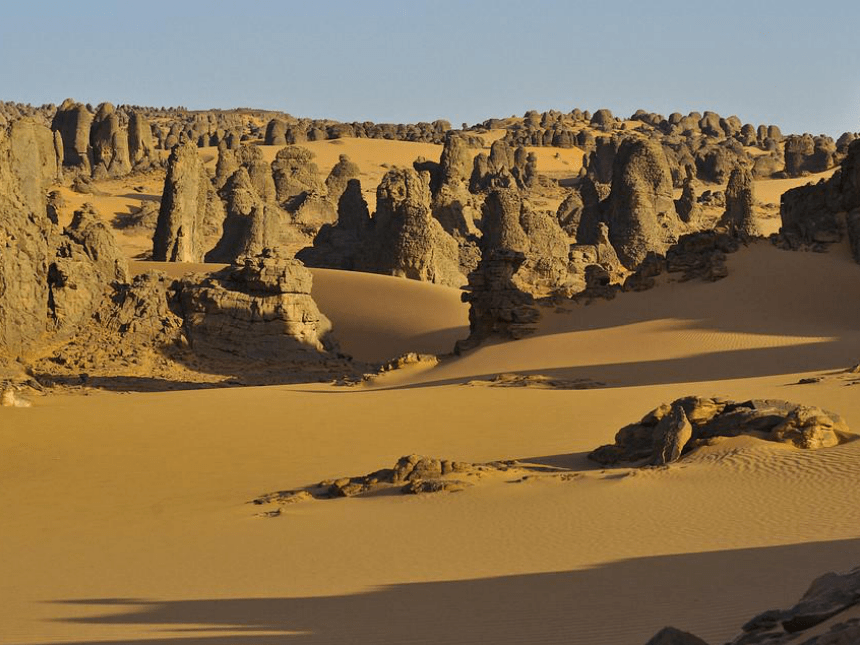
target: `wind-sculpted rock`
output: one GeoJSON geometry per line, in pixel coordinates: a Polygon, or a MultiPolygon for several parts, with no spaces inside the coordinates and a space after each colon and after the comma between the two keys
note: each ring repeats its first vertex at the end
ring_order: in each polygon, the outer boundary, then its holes
{"type": "Polygon", "coordinates": [[[624,140],[614,161],[611,192],[609,196],[607,217],[610,233],[610,239],[622,263],[629,268],[635,268],[649,252],[663,253],[676,238],[680,225],[674,204],[671,177],[662,149],[655,142],[643,140],[624,140]]]}
{"type": "Polygon", "coordinates": [[[81,170],[88,174],[91,170],[90,133],[93,116],[85,106],[70,99],[66,99],[59,107],[53,120],[51,129],[60,133],[63,144],[63,160],[64,166],[81,170]]]}
{"type": "Polygon", "coordinates": [[[267,252],[259,256],[244,258],[241,263],[226,268],[201,279],[199,275],[183,279],[179,286],[179,299],[189,343],[196,354],[217,358],[236,357],[269,363],[290,362],[319,362],[337,347],[328,335],[332,325],[318,309],[311,295],[312,275],[298,260],[282,258],[273,253],[267,252]]]}
{"type": "Polygon", "coordinates": [[[264,142],[267,145],[283,146],[287,145],[287,123],[280,119],[273,119],[267,124],[264,142]]]}
{"type": "Polygon", "coordinates": [[[347,155],[344,154],[339,156],[337,164],[333,167],[325,181],[328,199],[335,204],[339,201],[350,180],[359,179],[361,173],[358,165],[351,161],[347,155]]]}
{"type": "Polygon", "coordinates": [[[479,192],[499,188],[516,188],[523,189],[533,186],[537,179],[537,165],[536,156],[532,153],[527,153],[524,147],[520,147],[514,150],[503,140],[499,139],[493,142],[488,156],[480,152],[473,161],[473,169],[470,181],[470,191],[479,192]]]}
{"type": "Polygon", "coordinates": [[[157,162],[158,160],[152,133],[151,125],[144,115],[134,110],[129,116],[128,137],[128,147],[130,164],[136,169],[144,169],[157,162]]]}
{"type": "Polygon", "coordinates": [[[726,210],[721,219],[719,224],[727,229],[730,234],[742,240],[747,240],[760,235],[755,216],[755,202],[752,176],[748,168],[738,167],[732,171],[726,190],[726,210]]]}
{"type": "Polygon", "coordinates": [[[92,174],[94,178],[115,177],[123,176],[129,173],[131,168],[128,131],[120,124],[119,117],[113,105],[109,103],[101,103],[92,121],[90,136],[90,141],[92,153],[92,174]]]}
{"type": "Polygon", "coordinates": [[[244,256],[255,256],[261,254],[264,249],[278,247],[281,236],[282,222],[286,219],[286,215],[272,203],[267,203],[257,193],[245,168],[241,166],[225,185],[221,192],[225,200],[226,211],[221,238],[213,249],[205,254],[206,262],[219,262],[232,263],[244,256]]]}
{"type": "Polygon", "coordinates": [[[815,449],[831,447],[855,438],[839,415],[818,408],[776,400],[754,400],[739,402],[718,398],[691,397],[680,398],[670,404],[664,404],[645,415],[640,422],[621,428],[616,435],[614,444],[601,446],[589,454],[589,458],[604,465],[627,464],[650,465],[664,465],[681,459],[684,455],[718,437],[733,437],[745,434],[750,434],[803,449],[815,449]]]}
{"type": "Polygon", "coordinates": [[[521,252],[505,248],[496,248],[483,253],[477,268],[469,274],[467,290],[462,296],[463,301],[469,303],[470,336],[456,343],[455,352],[460,353],[472,349],[488,338],[497,337],[516,340],[534,332],[539,315],[531,295],[519,289],[514,280],[514,276],[526,259],[525,255],[521,252]]]}
{"type": "Polygon", "coordinates": [[[318,178],[319,173],[317,165],[313,162],[314,154],[305,148],[297,146],[288,146],[278,152],[272,164],[272,170],[276,191],[277,201],[289,209],[291,202],[302,199],[308,192],[319,191],[323,188],[318,178]]]}
{"type": "Polygon", "coordinates": [[[701,210],[698,204],[695,189],[695,179],[689,174],[683,182],[682,193],[679,199],[675,201],[675,208],[681,221],[691,226],[699,226],[701,217],[701,210]]]}
{"type": "Polygon", "coordinates": [[[87,204],[83,209],[75,212],[71,224],[53,241],[57,253],[50,261],[47,273],[49,330],[58,336],[71,335],[82,326],[96,309],[113,283],[124,283],[128,281],[128,271],[125,258],[118,246],[110,229],[105,225],[91,206],[87,204]]]}
{"type": "Polygon", "coordinates": [[[377,209],[373,219],[375,236],[376,258],[374,271],[452,286],[460,286],[467,282],[459,270],[459,250],[456,242],[432,216],[430,200],[429,181],[412,169],[393,169],[384,176],[377,190],[377,209]]]}
{"type": "Polygon", "coordinates": [[[189,142],[174,148],[170,155],[156,230],[153,239],[153,259],[157,261],[186,262],[202,262],[206,250],[212,247],[221,234],[224,217],[224,208],[213,187],[198,154],[196,146],[189,142]]]}
{"type": "Polygon", "coordinates": [[[500,248],[523,253],[526,259],[513,278],[519,289],[537,297],[548,296],[564,286],[567,280],[569,240],[555,217],[531,210],[514,189],[496,189],[489,193],[484,203],[481,246],[482,254],[489,254],[500,248]]]}
{"type": "Polygon", "coordinates": [[[371,243],[371,220],[367,204],[363,197],[359,180],[351,179],[338,202],[338,216],[336,224],[324,224],[314,238],[313,246],[304,248],[295,256],[308,266],[353,270],[360,270],[363,265],[363,246],[371,243]]]}

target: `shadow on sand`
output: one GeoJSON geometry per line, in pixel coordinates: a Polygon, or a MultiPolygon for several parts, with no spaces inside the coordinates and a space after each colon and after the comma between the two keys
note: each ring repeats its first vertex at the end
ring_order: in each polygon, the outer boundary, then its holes
{"type": "Polygon", "coordinates": [[[201,599],[170,601],[113,598],[54,600],[60,613],[64,604],[89,607],[96,615],[56,620],[70,624],[111,626],[104,636],[117,635],[117,628],[129,628],[129,640],[67,640],[61,645],[118,645],[132,642],[138,645],[311,645],[354,643],[394,644],[413,643],[571,643],[576,644],[643,643],[667,623],[691,631],[716,644],[739,632],[741,624],[762,610],[793,605],[815,577],[827,571],[849,569],[860,561],[860,539],[630,559],[582,570],[507,576],[470,580],[390,585],[355,594],[329,597],[201,599]]]}

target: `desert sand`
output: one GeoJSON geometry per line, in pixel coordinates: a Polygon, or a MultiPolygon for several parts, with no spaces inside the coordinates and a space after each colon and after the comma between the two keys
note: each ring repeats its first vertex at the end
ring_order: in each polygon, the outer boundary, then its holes
{"type": "MultiPolygon", "coordinates": [[[[857,325],[860,268],[841,246],[826,254],[786,252],[761,241],[729,258],[730,276],[718,283],[665,283],[648,292],[545,312],[537,334],[524,340],[492,344],[423,372],[399,371],[363,386],[303,385],[144,393],[95,391],[35,399],[34,408],[5,410],[0,432],[2,547],[0,551],[0,642],[21,645],[119,643],[218,645],[302,643],[642,643],[667,623],[693,632],[713,643],[724,642],[756,611],[792,604],[813,578],[826,570],[850,568],[860,555],[857,527],[860,519],[860,442],[807,452],[750,438],[723,441],[663,470],[597,469],[583,455],[661,402],[689,394],[784,398],[832,409],[860,428],[860,407],[851,376],[839,373],[860,357],[857,325]],[[259,517],[250,500],[262,493],[307,485],[325,478],[369,472],[412,452],[467,461],[513,459],[562,468],[570,477],[537,476],[514,484],[504,473],[487,477],[462,493],[438,496],[380,496],[299,503],[275,518],[259,517]],[[465,383],[508,372],[590,379],[603,384],[586,390],[507,388],[465,383]],[[803,377],[825,375],[817,384],[795,385],[803,377]]],[[[387,277],[315,269],[314,296],[339,335],[343,350],[367,360],[393,357],[404,350],[442,353],[467,332],[467,312],[456,290],[387,277]],[[390,310],[368,305],[373,294],[390,310]]]]}

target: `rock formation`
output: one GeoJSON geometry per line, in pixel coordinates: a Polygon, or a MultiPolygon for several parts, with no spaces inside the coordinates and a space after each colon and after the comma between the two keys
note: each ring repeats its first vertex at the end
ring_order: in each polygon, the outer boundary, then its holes
{"type": "Polygon", "coordinates": [[[50,240],[55,249],[55,256],[50,259],[47,273],[49,329],[57,337],[72,334],[84,324],[101,303],[112,284],[128,282],[128,271],[125,258],[118,246],[112,233],[88,203],[83,209],[75,212],[71,223],[61,235],[50,240]]]}
{"type": "Polygon", "coordinates": [[[360,169],[347,155],[343,154],[339,156],[337,164],[333,167],[325,181],[328,199],[334,203],[338,203],[349,181],[360,177],[360,169]]]}
{"type": "Polygon", "coordinates": [[[664,253],[670,244],[676,239],[679,223],[673,200],[671,178],[662,149],[653,141],[628,139],[623,142],[613,163],[612,186],[608,201],[607,217],[610,233],[610,239],[622,263],[628,268],[633,269],[644,259],[648,252],[664,253]]]}
{"type": "Polygon", "coordinates": [[[290,210],[291,203],[302,200],[309,192],[318,191],[322,188],[318,176],[319,172],[317,166],[313,161],[314,156],[312,152],[299,146],[288,146],[278,152],[272,164],[272,169],[278,203],[290,210]]]}
{"type": "Polygon", "coordinates": [[[220,235],[224,218],[223,205],[215,192],[198,154],[196,146],[189,142],[174,148],[170,155],[156,230],[153,239],[153,259],[157,261],[186,262],[201,262],[206,251],[220,235]]]}
{"type": "Polygon", "coordinates": [[[353,270],[361,270],[364,266],[364,245],[371,244],[371,220],[367,204],[363,197],[359,179],[350,179],[338,203],[338,215],[336,224],[326,224],[322,226],[313,241],[313,246],[303,249],[295,256],[308,266],[353,270]]]}
{"type": "Polygon", "coordinates": [[[456,343],[455,350],[458,354],[476,347],[487,338],[518,339],[533,333],[539,315],[531,295],[520,290],[514,282],[514,276],[526,259],[522,252],[504,248],[496,248],[482,254],[480,262],[476,270],[469,274],[467,290],[462,296],[463,301],[470,304],[469,315],[470,333],[469,337],[456,343]]]}
{"type": "Polygon", "coordinates": [[[849,431],[845,422],[839,415],[813,407],[775,400],[756,400],[737,402],[719,398],[703,398],[690,396],[662,405],[644,416],[641,421],[621,428],[616,435],[614,444],[601,446],[589,454],[589,458],[603,465],[627,464],[664,465],[678,460],[685,454],[716,437],[732,437],[744,434],[760,434],[772,441],[789,444],[801,449],[816,449],[834,446],[855,438],[849,431]]]}
{"type": "Polygon", "coordinates": [[[320,313],[311,295],[312,275],[298,260],[282,258],[273,253],[267,252],[259,256],[246,258],[239,264],[225,268],[200,280],[199,276],[183,279],[179,287],[179,299],[189,341],[194,353],[216,359],[244,358],[274,364],[281,363],[317,362],[336,347],[327,335],[331,327],[327,318],[320,313]]]}
{"type": "Polygon", "coordinates": [[[373,219],[376,251],[374,271],[452,286],[460,286],[466,282],[465,277],[459,272],[459,253],[457,243],[432,216],[430,203],[429,178],[421,175],[412,169],[392,169],[385,175],[377,189],[377,209],[373,219]]]}
{"type": "Polygon", "coordinates": [[[675,209],[681,221],[691,226],[698,226],[701,218],[701,210],[696,200],[695,185],[695,181],[692,174],[688,174],[683,183],[682,193],[679,199],[675,201],[675,209]]]}
{"type": "Polygon", "coordinates": [[[84,105],[75,102],[71,99],[66,99],[58,108],[52,124],[51,129],[60,133],[63,144],[63,163],[65,167],[82,170],[88,174],[92,167],[90,151],[90,132],[93,116],[84,105]]]}
{"type": "Polygon", "coordinates": [[[90,134],[90,142],[92,153],[92,174],[94,178],[116,177],[128,174],[131,170],[128,132],[120,123],[119,117],[113,105],[109,103],[102,103],[98,108],[92,122],[90,134]]]}
{"type": "Polygon", "coordinates": [[[144,115],[136,111],[132,111],[129,117],[128,134],[128,148],[130,163],[134,169],[145,169],[151,165],[157,163],[158,159],[153,139],[151,125],[144,115]]]}
{"type": "Polygon", "coordinates": [[[283,120],[275,118],[270,121],[267,125],[264,142],[267,145],[285,146],[288,142],[286,137],[287,133],[287,125],[283,120]]]}
{"type": "Polygon", "coordinates": [[[731,173],[726,190],[726,210],[721,219],[719,224],[727,229],[731,235],[743,240],[747,240],[759,236],[759,232],[755,216],[755,201],[753,189],[752,176],[749,170],[743,167],[737,167],[731,173]]]}
{"type": "Polygon", "coordinates": [[[287,216],[274,203],[268,203],[258,194],[245,167],[240,167],[227,182],[221,192],[225,203],[226,211],[220,240],[205,256],[206,262],[217,262],[232,263],[245,256],[255,256],[261,254],[265,248],[274,248],[280,244],[282,225],[287,216]]]}

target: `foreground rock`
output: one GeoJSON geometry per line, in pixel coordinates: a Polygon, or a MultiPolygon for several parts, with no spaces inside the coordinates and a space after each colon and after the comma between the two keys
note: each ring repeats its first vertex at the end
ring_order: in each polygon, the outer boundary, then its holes
{"type": "Polygon", "coordinates": [[[590,459],[604,465],[613,465],[621,463],[641,465],[663,465],[677,461],[685,454],[717,437],[731,437],[747,434],[805,449],[815,449],[831,447],[855,438],[839,415],[814,407],[801,405],[779,400],[754,400],[739,402],[718,398],[685,397],[668,404],[664,404],[645,415],[641,421],[624,427],[617,433],[614,444],[601,446],[588,455],[590,459]]]}
{"type": "MultiPolygon", "coordinates": [[[[801,645],[853,645],[860,642],[860,618],[839,619],[839,615],[846,610],[857,607],[860,602],[860,566],[844,574],[828,573],[813,581],[798,603],[786,610],[768,610],[756,616],[743,625],[741,634],[731,641],[729,645],[784,645],[790,643],[801,645]],[[831,622],[826,632],[821,625],[827,621],[831,622]],[[813,629],[819,633],[815,635],[810,633],[813,629]]],[[[667,626],[645,645],[707,645],[703,640],[667,626]]]]}

